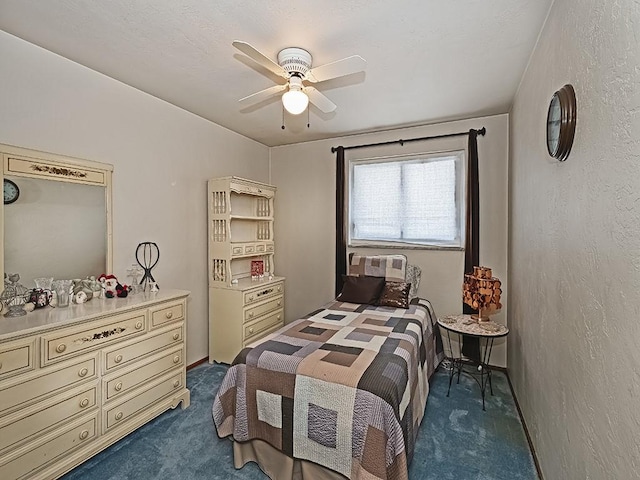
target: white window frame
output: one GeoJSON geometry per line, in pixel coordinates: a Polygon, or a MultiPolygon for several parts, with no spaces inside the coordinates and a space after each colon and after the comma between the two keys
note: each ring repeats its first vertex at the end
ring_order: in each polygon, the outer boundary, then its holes
{"type": "Polygon", "coordinates": [[[420,153],[400,156],[392,156],[349,160],[349,167],[347,216],[348,220],[348,247],[410,248],[464,250],[465,236],[466,163],[466,150],[452,150],[420,153]],[[455,192],[456,210],[456,220],[458,227],[458,236],[452,241],[444,241],[433,239],[414,241],[403,239],[399,240],[361,239],[354,238],[354,224],[352,220],[350,206],[352,202],[354,171],[356,165],[376,163],[418,163],[436,161],[444,157],[455,157],[456,188],[455,192]]]}

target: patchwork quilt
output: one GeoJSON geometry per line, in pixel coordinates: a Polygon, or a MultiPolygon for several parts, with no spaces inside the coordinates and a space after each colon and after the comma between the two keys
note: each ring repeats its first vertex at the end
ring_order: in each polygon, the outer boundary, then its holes
{"type": "Polygon", "coordinates": [[[314,462],[352,479],[405,479],[428,394],[428,379],[443,356],[441,349],[436,347],[435,318],[427,301],[421,300],[405,309],[333,302],[299,320],[287,325],[252,348],[246,348],[237,356],[222,382],[213,405],[213,416],[219,437],[232,436],[235,441],[262,439],[289,456],[314,462]]]}

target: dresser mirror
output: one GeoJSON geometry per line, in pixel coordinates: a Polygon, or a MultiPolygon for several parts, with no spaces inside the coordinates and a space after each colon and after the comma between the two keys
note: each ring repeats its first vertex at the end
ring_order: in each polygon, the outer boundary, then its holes
{"type": "Polygon", "coordinates": [[[112,166],[105,164],[87,161],[4,145],[0,145],[3,161],[3,174],[13,196],[8,201],[6,192],[2,213],[3,242],[2,249],[2,271],[8,273],[19,273],[21,283],[28,288],[35,287],[34,279],[40,277],[52,277],[58,279],[85,278],[90,275],[112,272],[111,213],[111,188],[112,166]],[[14,184],[18,189],[18,195],[15,199],[14,184]]]}

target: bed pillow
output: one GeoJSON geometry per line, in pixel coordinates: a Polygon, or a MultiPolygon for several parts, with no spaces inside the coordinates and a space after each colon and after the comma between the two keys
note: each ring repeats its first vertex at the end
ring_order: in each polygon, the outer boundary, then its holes
{"type": "Polygon", "coordinates": [[[408,264],[406,268],[406,273],[405,282],[412,284],[409,293],[409,302],[418,296],[418,288],[420,283],[421,277],[421,268],[416,265],[412,265],[408,264]]]}
{"type": "Polygon", "coordinates": [[[387,281],[405,281],[407,259],[405,255],[398,254],[392,255],[362,255],[353,252],[349,254],[348,275],[383,277],[387,281]]]}
{"type": "Polygon", "coordinates": [[[378,305],[399,308],[409,308],[409,294],[411,287],[411,283],[401,282],[391,282],[387,281],[384,285],[378,300],[378,305]]]}
{"type": "Polygon", "coordinates": [[[344,283],[342,291],[337,298],[338,301],[363,304],[370,304],[375,305],[385,284],[384,278],[367,276],[343,276],[344,283]]]}

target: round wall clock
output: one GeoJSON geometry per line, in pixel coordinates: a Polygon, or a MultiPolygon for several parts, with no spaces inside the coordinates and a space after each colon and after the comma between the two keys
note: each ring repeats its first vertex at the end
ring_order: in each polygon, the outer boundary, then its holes
{"type": "Polygon", "coordinates": [[[575,92],[572,85],[568,84],[564,86],[553,95],[548,108],[546,127],[547,133],[547,148],[550,155],[560,161],[564,161],[568,158],[572,145],[574,137],[576,124],[576,101],[575,92]]]}
{"type": "Polygon", "coordinates": [[[20,192],[17,184],[10,180],[5,178],[4,181],[3,191],[4,195],[4,204],[10,204],[14,202],[18,199],[20,192]]]}

